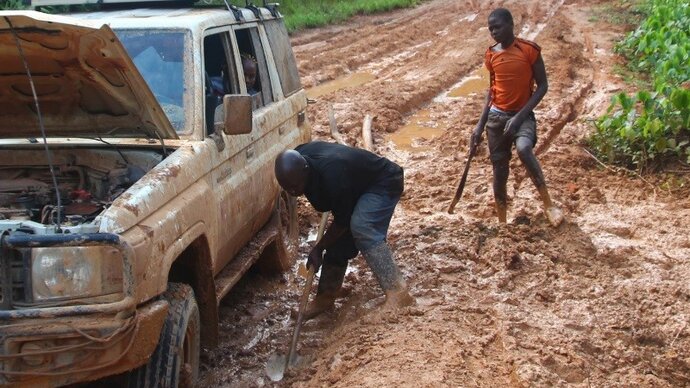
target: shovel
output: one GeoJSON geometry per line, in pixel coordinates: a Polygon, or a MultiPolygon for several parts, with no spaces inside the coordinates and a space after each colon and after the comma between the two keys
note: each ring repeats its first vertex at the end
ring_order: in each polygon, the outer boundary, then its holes
{"type": "MultiPolygon", "coordinates": [[[[291,344],[287,355],[275,353],[270,356],[266,366],[266,374],[273,382],[277,382],[283,379],[285,373],[290,367],[294,367],[300,364],[301,359],[296,353],[296,348],[301,328],[303,317],[303,313],[307,303],[311,289],[315,273],[314,268],[310,267],[308,271],[305,285],[300,300],[297,319],[293,333],[291,344]]],[[[317,242],[320,240],[324,233],[329,214],[329,212],[324,212],[317,233],[317,242]]]]}

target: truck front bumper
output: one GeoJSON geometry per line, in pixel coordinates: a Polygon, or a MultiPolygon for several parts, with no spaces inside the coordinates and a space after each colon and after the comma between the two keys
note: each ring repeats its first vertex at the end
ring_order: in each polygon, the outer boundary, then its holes
{"type": "Polygon", "coordinates": [[[52,387],[94,380],[104,377],[119,374],[135,368],[145,363],[157,345],[160,332],[168,310],[167,301],[158,300],[141,306],[128,316],[121,314],[102,314],[73,317],[51,318],[47,317],[18,320],[0,328],[3,346],[0,350],[0,386],[47,386],[52,387]]]}

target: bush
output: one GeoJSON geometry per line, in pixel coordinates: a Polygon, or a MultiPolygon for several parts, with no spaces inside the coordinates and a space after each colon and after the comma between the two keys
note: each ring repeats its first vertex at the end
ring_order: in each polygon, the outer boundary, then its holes
{"type": "Polygon", "coordinates": [[[648,0],[642,10],[648,15],[641,25],[616,46],[616,51],[627,58],[629,70],[649,74],[652,91],[640,91],[631,95],[621,93],[614,96],[606,114],[596,121],[596,130],[591,139],[591,144],[597,153],[612,163],[622,164],[642,170],[672,160],[679,160],[690,163],[690,91],[690,65],[690,0],[648,0]]]}

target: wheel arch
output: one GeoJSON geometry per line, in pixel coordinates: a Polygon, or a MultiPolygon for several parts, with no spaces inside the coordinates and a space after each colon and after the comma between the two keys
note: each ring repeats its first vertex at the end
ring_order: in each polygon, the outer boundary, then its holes
{"type": "Polygon", "coordinates": [[[204,346],[213,347],[218,343],[218,312],[213,273],[213,263],[207,238],[205,234],[201,234],[188,244],[186,248],[180,252],[169,267],[167,282],[187,283],[194,291],[199,309],[202,330],[201,341],[204,346]]]}
{"type": "Polygon", "coordinates": [[[296,198],[291,196],[283,190],[279,190],[274,202],[272,214],[267,224],[277,229],[279,232],[275,239],[263,249],[257,262],[257,266],[260,271],[266,273],[281,273],[288,270],[294,263],[297,257],[299,232],[297,204],[296,198]],[[285,243],[291,243],[291,246],[286,246],[285,243]]]}

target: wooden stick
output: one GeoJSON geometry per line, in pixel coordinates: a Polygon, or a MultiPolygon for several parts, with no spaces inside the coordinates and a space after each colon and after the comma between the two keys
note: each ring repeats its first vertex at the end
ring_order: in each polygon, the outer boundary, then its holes
{"type": "Polygon", "coordinates": [[[332,107],[329,107],[329,113],[328,111],[329,118],[329,122],[331,135],[334,139],[337,142],[343,145],[348,145],[344,140],[342,136],[338,132],[337,125],[334,113],[332,107]]]}
{"type": "Polygon", "coordinates": [[[364,119],[362,130],[362,134],[364,142],[364,148],[369,151],[373,151],[373,141],[371,129],[373,120],[371,116],[367,114],[364,119]]]}

